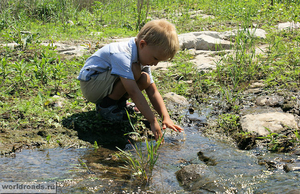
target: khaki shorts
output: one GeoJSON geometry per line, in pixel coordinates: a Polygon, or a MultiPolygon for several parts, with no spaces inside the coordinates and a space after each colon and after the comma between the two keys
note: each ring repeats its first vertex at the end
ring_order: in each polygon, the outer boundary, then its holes
{"type": "Polygon", "coordinates": [[[84,97],[89,101],[95,103],[100,103],[102,99],[108,95],[112,92],[115,81],[120,77],[112,75],[111,76],[111,71],[107,71],[102,73],[91,76],[91,79],[88,81],[80,81],[81,90],[83,94],[84,97]]]}

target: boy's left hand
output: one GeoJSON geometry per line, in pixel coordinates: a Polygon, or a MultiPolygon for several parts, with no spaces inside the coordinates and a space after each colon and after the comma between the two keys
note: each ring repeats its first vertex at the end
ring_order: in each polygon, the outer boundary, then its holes
{"type": "Polygon", "coordinates": [[[182,132],[184,129],[177,125],[175,125],[171,119],[164,119],[162,123],[162,128],[165,129],[168,127],[168,128],[172,129],[177,132],[182,132]]]}

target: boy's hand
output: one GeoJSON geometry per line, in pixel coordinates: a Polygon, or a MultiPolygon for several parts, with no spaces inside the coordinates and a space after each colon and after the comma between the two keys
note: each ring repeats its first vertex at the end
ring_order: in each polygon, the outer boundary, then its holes
{"type": "Polygon", "coordinates": [[[167,127],[174,130],[174,131],[178,132],[182,132],[184,129],[177,125],[175,125],[171,119],[164,119],[162,123],[163,130],[164,129],[168,128],[167,127]]]}
{"type": "Polygon", "coordinates": [[[155,137],[155,140],[158,141],[158,139],[162,137],[162,135],[163,135],[159,124],[155,118],[155,121],[152,123],[150,123],[150,127],[155,137]]]}

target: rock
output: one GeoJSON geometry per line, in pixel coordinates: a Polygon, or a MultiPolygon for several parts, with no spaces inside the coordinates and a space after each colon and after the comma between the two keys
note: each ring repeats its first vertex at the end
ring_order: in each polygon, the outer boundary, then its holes
{"type": "Polygon", "coordinates": [[[103,34],[103,32],[91,32],[90,35],[93,36],[99,36],[103,34]]]}
{"type": "Polygon", "coordinates": [[[186,98],[177,94],[173,92],[170,92],[166,94],[163,97],[164,99],[180,105],[186,105],[184,106],[188,105],[188,102],[186,98]]]}
{"type": "Polygon", "coordinates": [[[71,45],[59,42],[55,43],[49,43],[43,42],[45,43],[41,43],[41,45],[48,46],[50,45],[57,48],[55,49],[61,54],[76,56],[81,56],[88,51],[88,46],[76,45],[75,44],[71,45]]]}
{"type": "Polygon", "coordinates": [[[166,68],[173,66],[174,64],[168,61],[162,61],[164,62],[159,62],[156,66],[152,66],[150,67],[152,71],[154,70],[158,70],[162,71],[163,70],[164,71],[169,69],[166,68]]]}
{"type": "Polygon", "coordinates": [[[231,44],[229,41],[221,39],[218,32],[212,31],[205,31],[201,32],[195,32],[183,34],[178,35],[179,42],[181,49],[190,49],[207,50],[211,50],[213,51],[218,50],[229,49],[231,48],[231,44]]]}
{"type": "Polygon", "coordinates": [[[201,123],[206,123],[207,121],[207,120],[206,116],[202,115],[197,115],[199,114],[195,112],[191,114],[189,112],[186,116],[190,121],[198,123],[198,122],[201,123]]]}
{"type": "Polygon", "coordinates": [[[226,40],[230,40],[238,35],[238,33],[242,32],[251,37],[260,38],[266,39],[264,38],[266,38],[266,34],[267,34],[265,30],[261,29],[249,28],[247,29],[238,29],[230,31],[221,32],[219,36],[221,36],[219,37],[226,40]]]}
{"type": "Polygon", "coordinates": [[[196,36],[192,33],[185,33],[187,34],[182,34],[178,35],[179,43],[182,50],[187,49],[196,49],[196,36]]]}
{"type": "Polygon", "coordinates": [[[256,104],[260,106],[265,106],[265,105],[274,107],[275,106],[279,106],[283,105],[284,101],[284,97],[276,95],[272,96],[261,96],[256,99],[256,104]]]}
{"type": "Polygon", "coordinates": [[[205,163],[205,164],[209,166],[213,166],[217,165],[217,161],[216,163],[215,159],[205,156],[203,152],[201,151],[200,150],[197,154],[199,159],[205,163]]]}
{"type": "Polygon", "coordinates": [[[296,105],[295,102],[291,101],[289,101],[285,102],[282,106],[282,110],[285,112],[292,110],[296,105]]]}
{"type": "Polygon", "coordinates": [[[293,154],[300,156],[300,146],[299,146],[296,148],[295,149],[293,152],[293,154]]]}
{"type": "Polygon", "coordinates": [[[201,36],[197,36],[196,43],[196,49],[201,50],[210,50],[214,51],[219,50],[230,49],[231,47],[231,43],[229,41],[220,39],[212,36],[204,35],[199,35],[201,36]]]}
{"type": "Polygon", "coordinates": [[[65,100],[64,98],[57,95],[54,95],[54,96],[48,99],[44,104],[45,106],[58,107],[63,107],[65,100]]]}
{"type": "Polygon", "coordinates": [[[253,148],[256,144],[256,136],[252,134],[245,134],[247,135],[241,134],[236,134],[234,137],[235,140],[239,149],[244,150],[249,150],[253,148]]]}
{"type": "Polygon", "coordinates": [[[71,26],[75,25],[73,24],[75,23],[71,20],[69,20],[65,23],[68,24],[71,26]]]}
{"type": "Polygon", "coordinates": [[[254,132],[261,136],[265,136],[269,134],[271,133],[265,128],[267,128],[273,133],[281,133],[284,129],[285,126],[289,127],[293,129],[298,129],[297,122],[296,123],[295,118],[292,114],[279,112],[273,112],[269,113],[255,114],[250,114],[243,116],[242,115],[241,122],[242,130],[246,132],[254,132]]]}
{"type": "Polygon", "coordinates": [[[7,47],[8,47],[12,50],[13,50],[21,45],[17,44],[18,43],[5,43],[7,44],[3,44],[0,46],[7,47]]]}
{"type": "Polygon", "coordinates": [[[300,162],[298,161],[294,162],[296,163],[286,163],[283,167],[283,169],[286,171],[284,172],[296,171],[300,172],[300,162]]]}
{"type": "Polygon", "coordinates": [[[191,191],[195,191],[201,189],[213,192],[224,192],[225,190],[223,187],[218,184],[218,178],[215,174],[210,171],[206,165],[200,164],[191,164],[184,167],[180,170],[176,172],[176,177],[179,182],[186,190],[191,191]]]}
{"type": "Polygon", "coordinates": [[[258,94],[262,92],[262,89],[258,88],[252,88],[254,89],[249,89],[244,91],[243,93],[246,94],[258,94]]]}
{"type": "Polygon", "coordinates": [[[252,89],[257,88],[261,88],[265,87],[265,84],[260,82],[255,82],[253,83],[248,87],[252,89]]]}
{"type": "Polygon", "coordinates": [[[277,28],[281,31],[282,30],[291,30],[300,28],[300,24],[299,22],[295,23],[294,21],[291,22],[279,23],[277,28]]]}

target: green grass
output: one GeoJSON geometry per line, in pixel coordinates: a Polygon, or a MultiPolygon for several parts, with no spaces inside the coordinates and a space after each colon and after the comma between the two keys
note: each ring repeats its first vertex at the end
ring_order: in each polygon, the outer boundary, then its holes
{"type": "MultiPolygon", "coordinates": [[[[101,130],[106,131],[112,126],[102,121],[85,120],[94,117],[94,105],[86,102],[81,93],[79,83],[76,78],[88,55],[69,59],[61,57],[52,46],[41,46],[40,41],[80,41],[91,44],[90,54],[94,52],[97,44],[109,42],[113,38],[130,37],[136,35],[140,27],[149,20],[157,18],[165,18],[176,25],[178,33],[207,30],[222,31],[234,29],[262,28],[268,32],[266,40],[249,36],[246,31],[241,31],[233,40],[234,55],[223,55],[222,63],[218,64],[216,71],[208,72],[198,72],[189,61],[193,56],[184,51],[180,51],[172,61],[175,65],[163,72],[153,72],[155,80],[162,94],[172,91],[190,98],[196,98],[198,103],[207,102],[210,95],[219,93],[221,98],[232,107],[229,111],[235,114],[239,112],[238,102],[243,98],[242,93],[251,81],[263,80],[266,90],[274,91],[278,90],[293,91],[299,90],[300,56],[300,30],[286,30],[281,32],[274,30],[279,22],[294,21],[299,23],[300,6],[297,0],[274,0],[271,6],[271,1],[257,0],[177,0],[173,1],[165,0],[145,0],[143,6],[135,0],[110,1],[106,0],[97,1],[91,0],[86,1],[72,0],[37,0],[22,1],[1,0],[0,5],[0,43],[16,42],[21,46],[13,50],[6,47],[0,47],[0,127],[4,129],[19,131],[22,140],[26,141],[26,134],[24,129],[38,131],[42,129],[49,129],[72,134],[72,130],[91,131],[101,130]],[[55,94],[65,99],[63,107],[56,107],[51,103],[51,99],[55,94]],[[196,10],[203,10],[203,14],[211,14],[215,17],[204,19],[200,15],[191,17],[196,10]],[[254,53],[254,49],[260,45],[268,45],[267,50],[260,54],[254,53]],[[92,36],[96,32],[101,32],[100,35],[92,36]]],[[[51,142],[63,142],[62,137],[51,136],[51,142]]],[[[45,140],[48,134],[43,138],[33,134],[35,138],[45,140]]],[[[92,138],[91,145],[97,140],[92,138]]],[[[97,141],[100,145],[103,141],[97,141]]]]}

